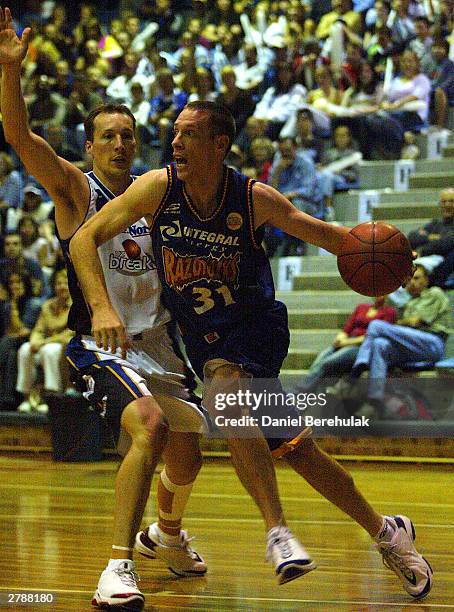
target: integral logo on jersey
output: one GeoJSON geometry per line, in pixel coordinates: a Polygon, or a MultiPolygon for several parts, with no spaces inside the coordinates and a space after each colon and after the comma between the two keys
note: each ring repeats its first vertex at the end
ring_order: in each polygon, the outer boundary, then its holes
{"type": "Polygon", "coordinates": [[[243,220],[242,215],[236,212],[231,212],[227,217],[226,222],[228,229],[234,231],[238,230],[242,227],[243,223],[243,220]]]}
{"type": "Polygon", "coordinates": [[[137,276],[155,269],[157,268],[151,256],[146,253],[143,253],[139,245],[133,239],[126,239],[122,244],[124,251],[116,251],[109,256],[109,269],[118,271],[120,274],[132,276],[137,276]]]}
{"type": "MultiPolygon", "coordinates": [[[[227,236],[223,234],[215,232],[210,232],[196,228],[185,226],[181,227],[179,220],[175,220],[172,225],[160,226],[160,229],[163,241],[168,241],[174,238],[180,238],[184,237],[190,239],[190,241],[196,241],[224,245],[235,246],[239,246],[239,236],[227,236]]],[[[240,217],[242,223],[241,215],[237,215],[240,217]]]]}
{"type": "Polygon", "coordinates": [[[237,288],[238,284],[240,255],[239,252],[232,256],[220,256],[218,259],[211,256],[200,256],[194,255],[182,256],[167,247],[162,247],[162,251],[166,283],[171,287],[179,291],[183,289],[188,285],[203,280],[222,283],[237,288]]]}

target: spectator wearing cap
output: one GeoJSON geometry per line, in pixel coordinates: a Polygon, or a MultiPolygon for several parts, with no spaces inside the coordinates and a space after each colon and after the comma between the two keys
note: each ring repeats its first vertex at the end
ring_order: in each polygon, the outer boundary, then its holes
{"type": "Polygon", "coordinates": [[[7,231],[15,231],[18,223],[24,214],[28,214],[30,216],[40,225],[46,221],[54,207],[53,202],[44,200],[42,192],[34,183],[28,183],[23,190],[23,200],[21,208],[9,210],[7,218],[7,231]]]}

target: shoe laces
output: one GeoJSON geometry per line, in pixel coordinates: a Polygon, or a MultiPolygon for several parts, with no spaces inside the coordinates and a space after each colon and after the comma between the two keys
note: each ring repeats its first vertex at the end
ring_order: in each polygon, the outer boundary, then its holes
{"type": "Polygon", "coordinates": [[[129,587],[137,588],[137,583],[140,579],[136,573],[131,567],[126,564],[122,564],[113,570],[118,576],[122,582],[124,584],[129,587]]]}
{"type": "Polygon", "coordinates": [[[411,551],[406,551],[400,554],[398,550],[399,543],[391,541],[390,543],[384,542],[377,544],[377,547],[382,556],[383,564],[390,569],[394,571],[397,571],[402,574],[408,579],[413,579],[414,575],[413,571],[409,568],[409,564],[416,555],[411,551]]]}
{"type": "Polygon", "coordinates": [[[275,546],[278,547],[280,555],[285,558],[291,556],[292,552],[293,552],[290,543],[289,545],[289,540],[293,537],[291,531],[286,527],[279,527],[276,534],[273,534],[269,537],[266,552],[266,560],[269,561],[272,555],[272,550],[275,546]]]}

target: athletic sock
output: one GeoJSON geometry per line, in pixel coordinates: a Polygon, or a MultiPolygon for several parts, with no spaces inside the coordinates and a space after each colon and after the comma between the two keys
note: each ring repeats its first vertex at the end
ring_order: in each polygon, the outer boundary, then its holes
{"type": "Polygon", "coordinates": [[[395,530],[390,522],[387,517],[383,517],[383,525],[378,535],[374,538],[376,542],[383,541],[387,542],[391,540],[395,530]]]}
{"type": "Polygon", "coordinates": [[[170,535],[164,532],[157,525],[157,531],[160,539],[165,545],[170,546],[176,546],[180,544],[180,535],[170,535]]]}
{"type": "Polygon", "coordinates": [[[121,563],[130,562],[133,560],[131,559],[125,558],[123,559],[109,559],[109,561],[105,569],[110,571],[113,570],[121,564],[121,563]]]}

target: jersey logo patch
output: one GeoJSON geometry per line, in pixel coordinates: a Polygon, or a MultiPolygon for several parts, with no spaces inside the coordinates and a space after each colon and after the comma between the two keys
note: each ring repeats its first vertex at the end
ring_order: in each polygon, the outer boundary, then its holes
{"type": "Polygon", "coordinates": [[[179,219],[177,220],[170,225],[166,226],[160,226],[161,234],[163,241],[167,241],[173,238],[182,238],[182,233],[179,219]]]}
{"type": "Polygon", "coordinates": [[[243,223],[243,220],[242,215],[236,212],[232,212],[228,214],[226,221],[227,226],[229,230],[234,231],[238,230],[242,227],[243,223]]]}
{"type": "Polygon", "coordinates": [[[202,256],[196,255],[182,256],[172,250],[172,249],[162,246],[162,256],[165,274],[165,280],[168,285],[178,291],[180,291],[190,284],[203,280],[210,282],[218,282],[235,288],[238,286],[240,255],[239,253],[229,256],[222,255],[218,258],[211,256],[202,256]]]}

